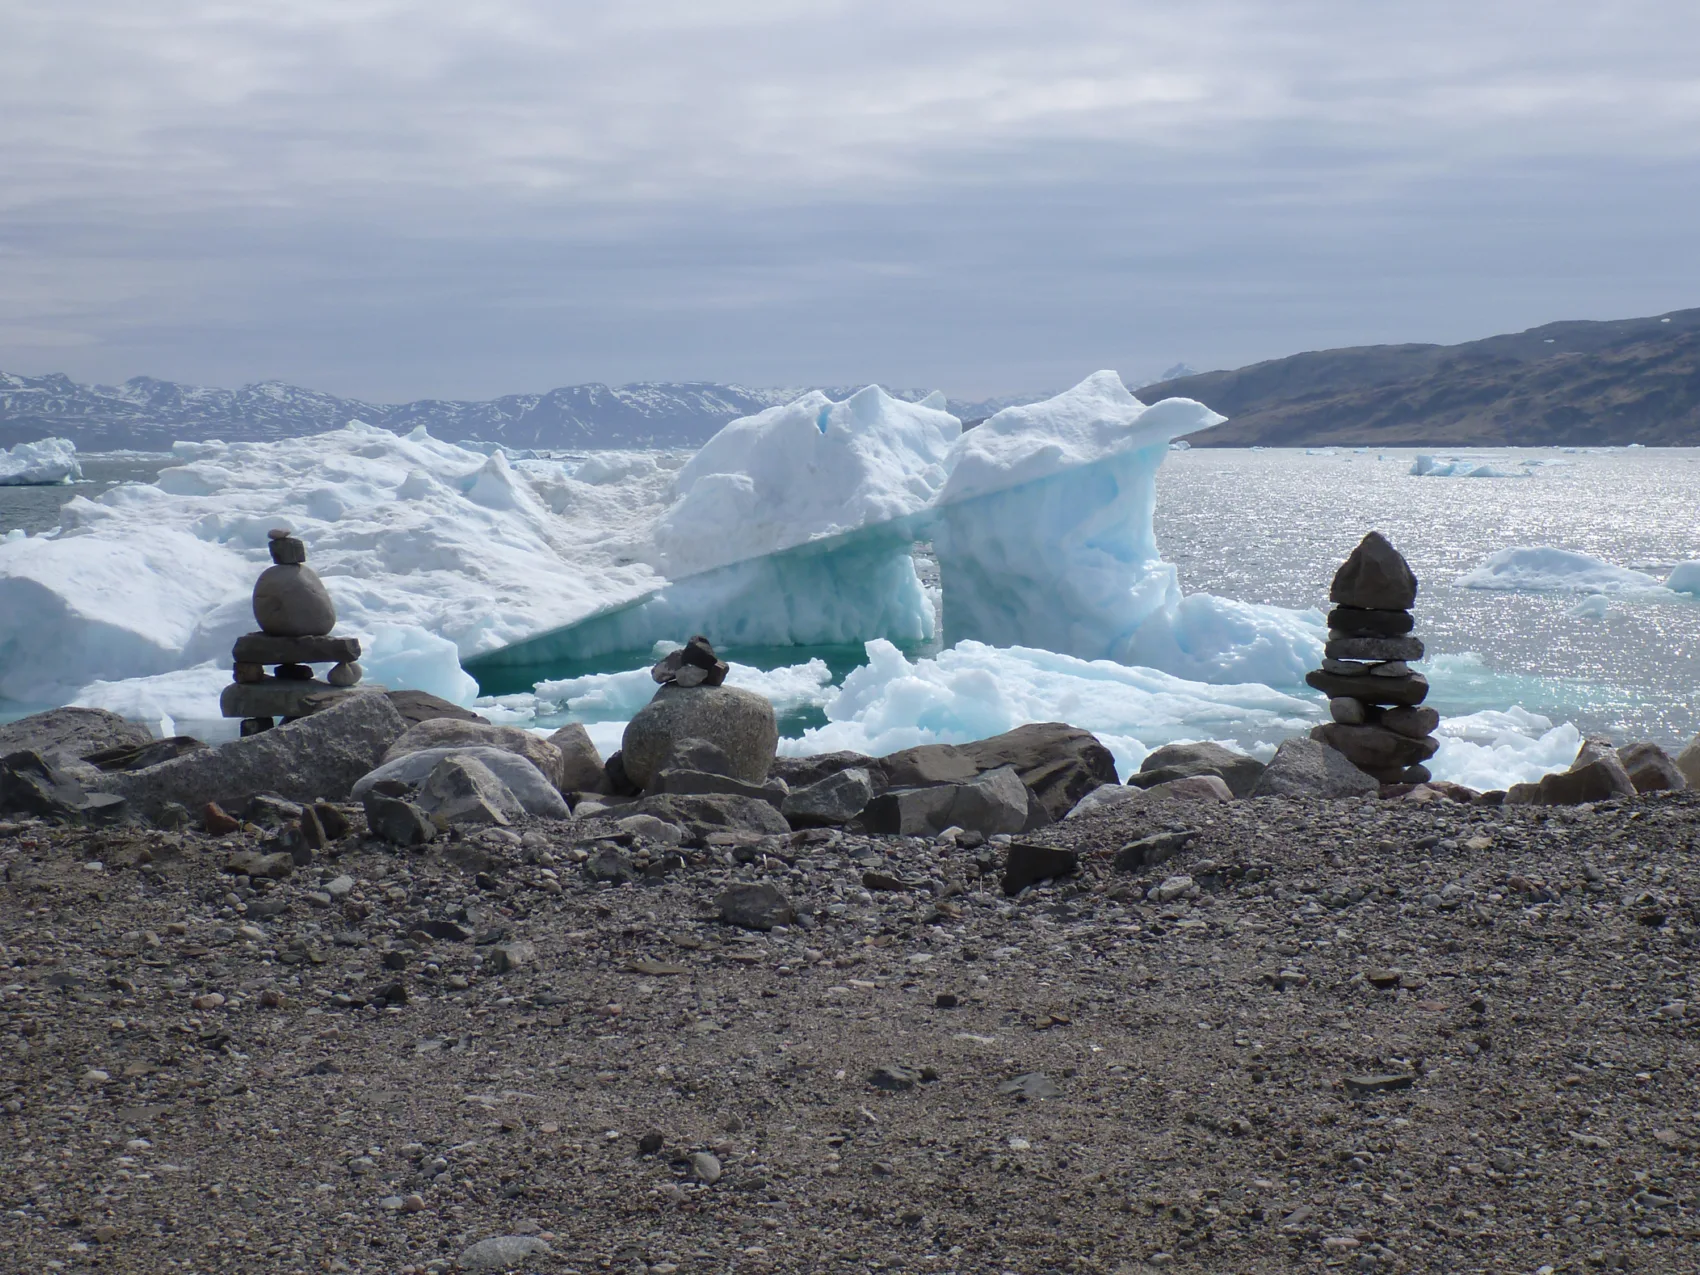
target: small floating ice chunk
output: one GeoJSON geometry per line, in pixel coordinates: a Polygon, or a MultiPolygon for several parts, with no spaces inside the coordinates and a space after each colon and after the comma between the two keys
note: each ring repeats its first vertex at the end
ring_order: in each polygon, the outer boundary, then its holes
{"type": "Polygon", "coordinates": [[[1645,573],[1615,566],[1590,555],[1549,546],[1518,546],[1496,552],[1458,579],[1458,586],[1472,589],[1598,593],[1622,593],[1661,589],[1660,581],[1645,573]]]}

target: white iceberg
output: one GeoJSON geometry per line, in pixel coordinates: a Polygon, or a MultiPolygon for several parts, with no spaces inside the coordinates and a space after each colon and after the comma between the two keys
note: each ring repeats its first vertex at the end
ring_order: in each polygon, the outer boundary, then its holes
{"type": "Polygon", "coordinates": [[[1412,464],[1409,473],[1414,476],[1483,478],[1511,478],[1532,476],[1527,468],[1519,471],[1504,469],[1485,459],[1465,457],[1438,457],[1430,455],[1418,455],[1412,464]]]}
{"type": "Polygon", "coordinates": [[[1700,596],[1700,561],[1688,561],[1676,565],[1667,576],[1664,582],[1664,587],[1674,592],[1700,596]]]}
{"type": "Polygon", "coordinates": [[[83,475],[74,444],[69,440],[55,437],[17,445],[8,450],[0,451],[0,485],[51,485],[68,483],[82,479],[83,475]]]}
{"type": "Polygon", "coordinates": [[[1497,551],[1457,580],[1459,587],[1490,590],[1537,591],[1616,594],[1650,591],[1663,592],[1661,582],[1651,575],[1610,564],[1587,554],[1546,546],[1520,546],[1497,551]]]}

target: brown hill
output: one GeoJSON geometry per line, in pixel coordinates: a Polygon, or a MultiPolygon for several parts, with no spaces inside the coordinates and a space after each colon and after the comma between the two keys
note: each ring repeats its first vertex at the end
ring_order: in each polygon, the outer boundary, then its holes
{"type": "Polygon", "coordinates": [[[1226,424],[1190,437],[1195,446],[1384,445],[1700,445],[1700,308],[1647,318],[1597,322],[1562,322],[1458,345],[1367,346],[1304,353],[1233,370],[1191,375],[1143,387],[1136,392],[1146,403],[1170,396],[1194,397],[1230,418],[1226,424]]]}

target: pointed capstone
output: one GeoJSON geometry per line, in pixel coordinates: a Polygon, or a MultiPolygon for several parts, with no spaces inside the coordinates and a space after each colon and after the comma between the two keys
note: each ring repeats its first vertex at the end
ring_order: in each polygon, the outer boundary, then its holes
{"type": "Polygon", "coordinates": [[[1385,611],[1409,610],[1414,604],[1419,583],[1403,557],[1380,532],[1371,531],[1360,543],[1335,574],[1330,594],[1330,599],[1338,605],[1385,611]]]}

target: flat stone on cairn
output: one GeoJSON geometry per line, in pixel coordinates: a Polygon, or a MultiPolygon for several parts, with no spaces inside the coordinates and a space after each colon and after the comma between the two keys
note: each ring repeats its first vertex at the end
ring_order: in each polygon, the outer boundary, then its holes
{"type": "Polygon", "coordinates": [[[1418,581],[1403,557],[1379,532],[1370,532],[1337,571],[1331,589],[1330,629],[1322,668],[1307,674],[1306,683],[1330,696],[1331,723],[1313,728],[1312,737],[1344,754],[1353,764],[1383,783],[1421,783],[1432,777],[1424,763],[1439,749],[1432,735],[1440,722],[1437,711],[1419,707],[1429,691],[1426,678],[1410,670],[1409,663],[1423,658],[1424,644],[1412,634],[1418,581]]]}
{"type": "Polygon", "coordinates": [[[306,563],[306,545],[283,528],[269,532],[269,547],[273,564],[261,574],[253,592],[253,610],[261,631],[240,636],[232,648],[234,682],[220,694],[223,716],[243,719],[244,735],[268,729],[277,717],[288,719],[304,716],[351,692],[361,679],[359,639],[328,636],[337,621],[334,604],[321,580],[306,563]],[[314,676],[311,664],[328,663],[333,665],[324,681],[314,676]]]}

